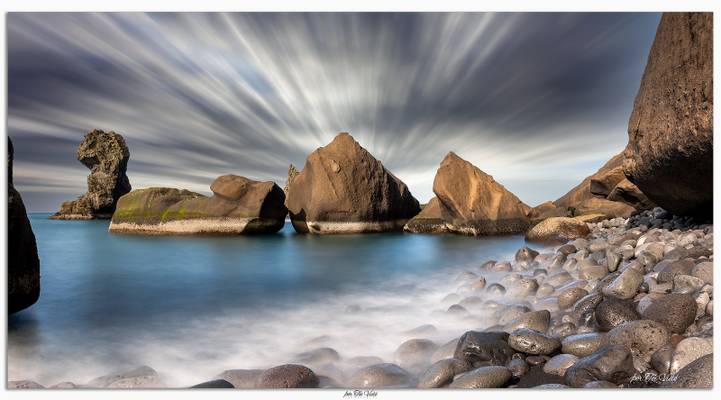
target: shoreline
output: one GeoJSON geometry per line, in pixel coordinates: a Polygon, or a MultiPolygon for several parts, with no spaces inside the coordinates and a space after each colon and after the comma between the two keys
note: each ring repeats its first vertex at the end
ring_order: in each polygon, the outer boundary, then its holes
{"type": "MultiPolygon", "coordinates": [[[[463,351],[463,341],[443,344],[426,339],[423,329],[418,329],[416,337],[400,344],[393,359],[380,361],[393,364],[367,365],[344,377],[327,376],[333,365],[347,361],[342,359],[343,349],[312,348],[298,349],[306,357],[287,361],[302,364],[313,372],[297,367],[226,371],[213,379],[210,375],[204,387],[230,387],[257,388],[276,387],[259,377],[264,373],[281,374],[286,378],[302,376],[295,387],[351,388],[484,387],[524,387],[528,384],[582,387],[654,387],[674,384],[670,381],[660,382],[662,374],[681,379],[687,371],[682,368],[704,358],[697,352],[682,351],[691,344],[696,348],[708,348],[707,343],[712,341],[712,281],[700,286],[696,276],[683,274],[668,281],[666,271],[654,271],[656,265],[668,266],[672,262],[692,257],[695,266],[713,260],[712,225],[689,225],[687,219],[669,218],[669,214],[657,210],[639,214],[628,219],[617,218],[588,224],[592,233],[585,238],[569,241],[536,254],[533,250],[520,249],[514,259],[494,261],[478,260],[477,266],[448,279],[458,282],[458,289],[448,294],[441,303],[454,301],[446,311],[450,315],[463,315],[476,306],[492,319],[482,330],[470,323],[465,337],[483,338],[486,330],[505,334],[505,340],[494,345],[511,348],[505,361],[494,366],[480,365],[476,356],[463,351]],[[579,386],[578,374],[566,373],[580,369],[590,355],[572,348],[575,335],[596,338],[597,350],[622,342],[631,347],[625,354],[626,363],[617,368],[618,383],[596,378],[579,386]],[[667,295],[694,296],[694,320],[679,333],[679,327],[668,328],[664,324],[677,324],[677,320],[645,322],[649,307],[667,295]],[[662,336],[664,351],[654,358],[659,346],[643,346],[649,340],[659,340],[655,335],[645,335],[639,343],[624,341],[641,324],[660,324],[667,334],[662,336]],[[624,311],[634,317],[610,329],[598,325],[615,319],[600,314],[624,315],[624,311]],[[532,350],[518,343],[551,344],[551,352],[532,350]],[[668,365],[668,371],[649,374],[636,367],[663,368],[657,365],[668,365]],[[640,282],[634,268],[645,268],[640,282]],[[548,319],[541,318],[539,328],[538,316],[547,312],[548,319]],[[664,354],[666,364],[656,361],[664,354]]],[[[148,367],[142,374],[119,374],[119,382],[93,386],[134,388],[165,387],[157,372],[148,367]]],[[[8,382],[10,387],[38,387],[30,382],[8,382]]],[[[187,382],[187,387],[199,382],[187,382]]],[[[540,246],[526,243],[531,248],[540,246]]]]}

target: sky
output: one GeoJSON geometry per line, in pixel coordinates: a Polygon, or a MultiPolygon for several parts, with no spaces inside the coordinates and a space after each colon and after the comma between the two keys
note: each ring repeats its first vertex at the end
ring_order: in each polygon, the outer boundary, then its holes
{"type": "Polygon", "coordinates": [[[8,76],[8,131],[15,148],[14,182],[30,212],[56,212],[60,203],[85,193],[88,171],[76,158],[75,152],[85,133],[97,128],[122,134],[131,150],[127,174],[134,188],[160,186],[184,188],[208,194],[213,178],[230,173],[285,185],[289,163],[302,168],[309,153],[330,141],[338,132],[347,131],[407,185],[421,203],[431,199],[433,178],[441,160],[450,150],[474,164],[532,206],[561,196],[626,146],[628,121],[660,15],[655,13],[256,13],[100,13],[9,13],[7,17],[8,76]]]}

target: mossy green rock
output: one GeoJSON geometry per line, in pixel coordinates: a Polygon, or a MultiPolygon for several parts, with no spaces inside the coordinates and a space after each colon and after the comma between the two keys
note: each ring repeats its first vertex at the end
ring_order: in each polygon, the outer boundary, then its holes
{"type": "Polygon", "coordinates": [[[225,175],[216,179],[211,186],[214,195],[210,197],[187,190],[157,187],[135,190],[120,198],[110,226],[110,232],[119,232],[149,234],[229,234],[274,233],[282,228],[288,210],[284,207],[285,196],[282,189],[272,182],[261,182],[234,175],[225,175]]]}

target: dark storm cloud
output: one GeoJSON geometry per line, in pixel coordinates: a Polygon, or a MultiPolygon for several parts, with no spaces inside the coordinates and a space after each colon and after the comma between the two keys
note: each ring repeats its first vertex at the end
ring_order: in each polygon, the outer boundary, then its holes
{"type": "Polygon", "coordinates": [[[84,192],[86,171],[73,154],[84,133],[94,128],[114,130],[124,135],[131,151],[129,174],[133,187],[178,186],[205,192],[213,178],[226,172],[283,183],[289,162],[301,167],[308,153],[329,141],[338,131],[348,131],[407,184],[422,202],[430,198],[433,176],[442,157],[451,149],[478,166],[531,204],[559,196],[625,146],[627,121],[659,16],[655,14],[482,14],[380,14],[173,14],[8,14],[9,132],[16,144],[15,181],[32,210],[53,210],[60,201],[84,192]]]}

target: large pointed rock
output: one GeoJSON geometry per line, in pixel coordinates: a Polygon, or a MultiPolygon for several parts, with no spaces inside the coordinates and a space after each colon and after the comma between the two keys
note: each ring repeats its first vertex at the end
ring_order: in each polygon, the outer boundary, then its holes
{"type": "Polygon", "coordinates": [[[627,177],[634,183],[655,203],[674,214],[710,218],[712,214],[713,198],[713,13],[664,13],[658,27],[629,122],[629,142],[625,151],[624,170],[627,177]]]}
{"type": "Polygon", "coordinates": [[[474,235],[488,235],[518,233],[525,231],[530,224],[526,214],[531,210],[521,200],[487,174],[451,151],[442,161],[434,180],[433,190],[436,196],[423,211],[406,225],[405,230],[414,233],[433,232],[450,232],[474,235]]]}
{"type": "Polygon", "coordinates": [[[386,169],[381,163],[355,141],[351,135],[345,132],[337,135],[329,145],[319,148],[309,155],[303,170],[289,179],[286,203],[294,228],[299,232],[321,234],[376,232],[400,230],[406,222],[420,211],[418,201],[413,197],[405,184],[386,169]]]}
{"type": "Polygon", "coordinates": [[[35,237],[27,215],[25,207],[20,194],[13,186],[12,168],[14,152],[12,143],[8,136],[8,224],[7,228],[8,238],[7,244],[8,248],[8,312],[11,314],[31,306],[38,300],[40,289],[40,280],[39,261],[35,237]]]}
{"type": "Polygon", "coordinates": [[[88,191],[76,200],[63,202],[59,211],[50,218],[57,219],[83,220],[88,219],[106,219],[111,218],[119,198],[132,190],[126,173],[129,156],[129,151],[122,136],[112,131],[106,132],[96,129],[86,135],[77,150],[77,159],[92,171],[87,179],[88,191]]]}
{"type": "Polygon", "coordinates": [[[272,181],[261,182],[234,175],[225,175],[216,179],[210,186],[214,196],[208,197],[190,191],[168,188],[151,188],[135,190],[120,198],[109,228],[110,232],[149,234],[244,234],[275,233],[283,227],[287,211],[284,205],[285,196],[282,189],[272,181]]]}

